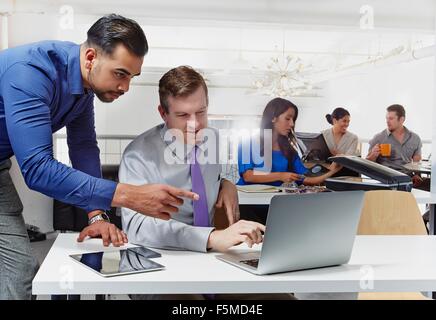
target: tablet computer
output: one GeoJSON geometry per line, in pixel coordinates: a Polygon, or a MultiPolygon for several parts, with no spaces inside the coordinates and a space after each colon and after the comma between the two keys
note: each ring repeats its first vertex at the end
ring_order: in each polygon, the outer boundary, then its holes
{"type": "Polygon", "coordinates": [[[145,247],[138,247],[136,248],[132,248],[114,251],[96,252],[70,255],[71,258],[85,267],[99,274],[104,277],[110,277],[131,274],[154,271],[162,270],[166,267],[156,262],[149,259],[152,258],[156,258],[161,256],[160,254],[145,247]]]}

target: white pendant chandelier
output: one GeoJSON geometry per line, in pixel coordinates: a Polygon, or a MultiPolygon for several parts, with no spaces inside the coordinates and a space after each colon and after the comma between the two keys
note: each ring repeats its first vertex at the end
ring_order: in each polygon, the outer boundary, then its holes
{"type": "Polygon", "coordinates": [[[313,89],[313,85],[307,76],[311,70],[312,66],[310,63],[306,63],[299,57],[295,55],[285,53],[286,44],[285,43],[285,33],[283,30],[282,47],[282,52],[271,58],[262,77],[254,80],[253,85],[255,90],[259,93],[273,97],[277,97],[288,98],[302,95],[313,89]]]}
{"type": "Polygon", "coordinates": [[[268,96],[281,97],[290,97],[302,95],[313,89],[313,86],[310,80],[305,77],[304,74],[312,66],[309,64],[305,64],[299,57],[292,55],[286,55],[284,53],[280,56],[271,58],[264,76],[259,79],[256,79],[253,83],[254,88],[259,92],[268,96]]]}

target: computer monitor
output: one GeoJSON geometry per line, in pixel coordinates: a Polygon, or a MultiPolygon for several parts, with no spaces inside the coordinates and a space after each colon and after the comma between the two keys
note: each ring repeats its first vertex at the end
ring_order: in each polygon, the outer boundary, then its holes
{"type": "Polygon", "coordinates": [[[322,133],[316,133],[296,132],[296,138],[301,141],[304,145],[306,150],[304,151],[302,159],[304,161],[308,161],[313,162],[320,161],[325,162],[332,155],[329,149],[322,133]]]}

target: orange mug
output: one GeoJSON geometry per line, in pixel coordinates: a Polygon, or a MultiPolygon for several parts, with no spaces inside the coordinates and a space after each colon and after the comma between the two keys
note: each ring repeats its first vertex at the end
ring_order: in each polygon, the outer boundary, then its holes
{"type": "Polygon", "coordinates": [[[381,156],[386,157],[390,157],[391,155],[391,144],[380,144],[380,152],[381,156]]]}

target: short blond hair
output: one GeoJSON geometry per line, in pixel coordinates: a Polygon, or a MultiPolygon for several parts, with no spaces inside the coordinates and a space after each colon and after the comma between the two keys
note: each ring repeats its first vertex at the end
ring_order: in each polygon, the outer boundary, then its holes
{"type": "Polygon", "coordinates": [[[159,82],[159,94],[160,104],[163,108],[166,113],[170,112],[169,111],[168,97],[184,97],[188,96],[192,94],[201,86],[204,90],[206,95],[207,102],[208,104],[208,91],[206,83],[202,75],[191,67],[189,66],[180,66],[170,70],[162,76],[159,82]]]}

